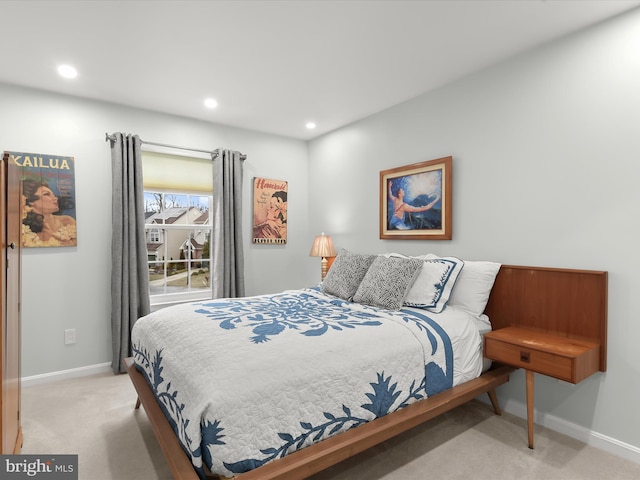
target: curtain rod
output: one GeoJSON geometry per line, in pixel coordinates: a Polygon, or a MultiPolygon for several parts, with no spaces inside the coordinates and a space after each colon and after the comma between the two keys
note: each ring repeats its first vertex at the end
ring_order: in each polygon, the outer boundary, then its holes
{"type": "MultiPolygon", "coordinates": [[[[157,146],[176,149],[195,152],[204,153],[211,155],[215,159],[218,155],[218,149],[213,151],[205,150],[183,147],[172,145],[153,142],[145,141],[141,139],[141,143],[149,145],[157,146]]],[[[116,137],[105,132],[105,141],[114,142],[116,137]]],[[[247,155],[241,154],[240,157],[241,160],[245,160],[247,155]]]]}

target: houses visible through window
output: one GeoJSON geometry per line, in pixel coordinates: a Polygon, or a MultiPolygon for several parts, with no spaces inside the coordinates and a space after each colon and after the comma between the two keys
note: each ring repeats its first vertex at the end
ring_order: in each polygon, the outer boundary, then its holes
{"type": "Polygon", "coordinates": [[[212,298],[211,273],[211,253],[212,223],[208,214],[212,211],[213,178],[211,155],[185,155],[182,150],[178,155],[169,150],[162,148],[157,151],[142,150],[145,219],[151,306],[155,309],[168,304],[212,298]]]}
{"type": "Polygon", "coordinates": [[[209,215],[212,207],[212,196],[198,194],[155,191],[144,191],[145,209],[145,223],[148,259],[151,304],[173,303],[181,301],[211,298],[211,250],[210,246],[212,227],[209,215]]]}

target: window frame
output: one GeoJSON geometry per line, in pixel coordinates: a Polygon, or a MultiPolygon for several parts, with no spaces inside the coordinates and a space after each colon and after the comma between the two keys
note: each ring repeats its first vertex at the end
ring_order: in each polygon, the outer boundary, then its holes
{"type": "MultiPolygon", "coordinates": [[[[163,270],[164,289],[163,293],[152,293],[151,288],[148,293],[152,309],[175,304],[201,300],[209,300],[213,298],[213,284],[211,280],[212,252],[211,243],[213,236],[213,227],[210,216],[206,224],[186,223],[169,224],[165,223],[148,223],[145,217],[145,236],[149,237],[154,230],[159,231],[159,238],[164,240],[162,244],[163,251],[161,255],[162,260],[151,260],[147,251],[148,275],[152,270],[154,265],[163,265],[163,270]],[[209,257],[200,259],[167,259],[168,247],[167,243],[168,231],[184,230],[194,232],[203,231],[209,242],[209,257]],[[168,273],[168,265],[172,262],[187,262],[188,285],[190,283],[191,275],[195,269],[192,264],[199,262],[209,261],[209,288],[194,289],[189,285],[186,292],[166,292],[166,281],[172,277],[168,273]]],[[[186,196],[188,206],[190,197],[207,197],[209,214],[213,211],[213,196],[211,192],[187,192],[179,190],[169,189],[150,188],[144,190],[144,194],[150,193],[168,195],[186,196]]]]}
{"type": "MultiPolygon", "coordinates": [[[[211,154],[207,152],[163,145],[145,144],[142,150],[143,178],[143,191],[169,194],[195,196],[206,196],[209,200],[209,220],[207,225],[209,232],[209,288],[191,292],[151,294],[150,288],[148,292],[152,311],[174,304],[185,303],[190,301],[209,300],[213,298],[212,265],[213,259],[212,254],[213,226],[211,220],[211,212],[213,212],[213,189],[204,190],[196,189],[188,189],[172,188],[171,186],[149,185],[144,181],[146,168],[153,169],[152,165],[156,165],[157,160],[152,158],[159,154],[174,157],[179,157],[188,161],[207,162],[211,163],[211,154]]],[[[203,225],[181,224],[177,228],[197,230],[202,230],[203,225]]],[[[165,231],[160,229],[160,241],[166,244],[165,231]]],[[[147,224],[145,217],[145,236],[150,225],[157,229],[159,224],[147,224]]],[[[159,180],[157,175],[153,175],[152,182],[159,180]]],[[[150,265],[149,253],[147,249],[147,264],[150,265]]],[[[160,164],[163,172],[165,167],[160,164]]],[[[146,205],[142,206],[146,212],[146,205]]],[[[165,277],[166,282],[166,269],[165,277]]]]}

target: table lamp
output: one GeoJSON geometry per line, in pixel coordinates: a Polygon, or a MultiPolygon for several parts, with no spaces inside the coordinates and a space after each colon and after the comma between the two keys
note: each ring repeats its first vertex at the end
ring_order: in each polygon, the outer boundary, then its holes
{"type": "Polygon", "coordinates": [[[310,252],[310,256],[321,257],[321,280],[324,280],[328,270],[328,262],[327,258],[335,257],[336,253],[332,243],[331,237],[323,233],[315,238],[310,252]]]}

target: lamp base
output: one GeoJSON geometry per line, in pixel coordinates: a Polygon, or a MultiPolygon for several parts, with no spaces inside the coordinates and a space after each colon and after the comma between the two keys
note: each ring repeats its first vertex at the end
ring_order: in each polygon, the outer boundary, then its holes
{"type": "Polygon", "coordinates": [[[322,257],[321,264],[321,279],[323,282],[325,278],[328,271],[328,261],[326,257],[322,257]]]}

